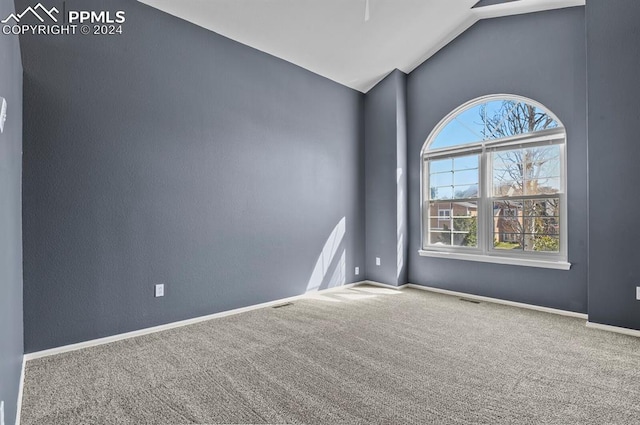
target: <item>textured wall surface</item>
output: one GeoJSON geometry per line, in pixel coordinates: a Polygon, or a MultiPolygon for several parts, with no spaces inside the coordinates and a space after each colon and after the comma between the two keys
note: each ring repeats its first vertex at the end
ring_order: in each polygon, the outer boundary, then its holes
{"type": "Polygon", "coordinates": [[[365,203],[366,225],[366,263],[367,279],[392,285],[404,284],[406,279],[406,231],[407,227],[406,210],[406,75],[399,70],[395,70],[368,92],[365,97],[365,167],[366,171],[365,186],[366,199],[365,203]],[[380,265],[376,265],[376,257],[380,257],[380,265]]]}
{"type": "MultiPolygon", "coordinates": [[[[8,109],[4,132],[0,134],[0,400],[4,401],[5,417],[5,424],[13,424],[15,420],[17,400],[23,353],[23,300],[21,209],[22,131],[22,68],[18,36],[0,34],[0,97],[7,99],[8,109]]],[[[0,0],[0,20],[14,12],[13,2],[9,0],[0,0]]]]}
{"type": "MultiPolygon", "coordinates": [[[[591,321],[639,329],[640,316],[634,295],[640,273],[635,257],[634,214],[619,214],[602,228],[612,204],[627,212],[638,149],[634,140],[638,111],[634,70],[638,70],[638,5],[635,0],[590,1],[582,7],[481,21],[407,76],[396,70],[365,96],[295,66],[133,1],[66,1],[67,8],[127,11],[123,36],[43,36],[22,38],[25,73],[24,189],[25,349],[29,352],[263,302],[367,278],[391,284],[408,282],[580,312],[589,312],[591,321]],[[420,257],[420,148],[435,125],[449,112],[470,99],[493,93],[510,93],[536,99],[556,114],[567,127],[570,272],[420,257]],[[587,186],[587,69],[589,74],[589,117],[590,180],[587,186]],[[153,284],[165,283],[167,296],[153,299],[153,284]]],[[[11,326],[3,328],[0,392],[12,417],[22,345],[22,286],[20,219],[21,83],[20,53],[16,38],[3,35],[0,39],[0,95],[9,98],[10,118],[0,140],[0,235],[0,314],[11,326]]],[[[11,2],[0,0],[0,15],[9,15],[11,2]]],[[[20,10],[29,2],[17,0],[20,10]]]]}
{"type": "Polygon", "coordinates": [[[640,285],[640,263],[638,259],[640,233],[635,205],[639,203],[637,195],[640,148],[638,129],[640,118],[638,71],[640,67],[640,2],[633,0],[588,0],[586,5],[589,109],[588,116],[589,154],[589,266],[589,321],[640,330],[640,301],[636,300],[636,287],[640,285]]]}
{"type": "Polygon", "coordinates": [[[360,280],[364,275],[363,95],[281,60],[255,50],[134,1],[66,1],[67,9],[126,11],[123,36],[39,36],[22,38],[25,75],[24,244],[25,280],[25,350],[30,352],[227,310],[360,280]],[[165,298],[153,298],[153,287],[165,283],[165,298]],[[361,276],[354,276],[354,266],[361,268],[361,276]]]}
{"type": "Polygon", "coordinates": [[[580,312],[587,312],[587,172],[585,42],[584,7],[567,9],[487,20],[479,22],[411,73],[408,80],[408,146],[410,234],[409,257],[409,282],[509,300],[580,312]],[[521,95],[539,101],[558,116],[567,129],[568,177],[568,222],[570,271],[562,271],[444,259],[420,257],[420,150],[431,131],[443,117],[463,103],[480,96],[498,93],[521,95]]]}
{"type": "Polygon", "coordinates": [[[397,284],[402,285],[408,283],[407,279],[408,275],[408,251],[409,241],[408,204],[407,135],[407,84],[408,76],[401,72],[396,71],[398,74],[398,88],[396,94],[397,103],[396,136],[397,155],[396,160],[396,196],[397,200],[396,211],[396,241],[397,273],[397,284]]]}

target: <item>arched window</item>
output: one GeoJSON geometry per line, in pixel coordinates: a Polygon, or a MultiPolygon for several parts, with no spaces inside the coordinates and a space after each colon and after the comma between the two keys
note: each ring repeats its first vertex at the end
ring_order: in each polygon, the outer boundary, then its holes
{"type": "Polygon", "coordinates": [[[426,141],[422,150],[422,255],[567,269],[566,183],[565,150],[566,135],[564,127],[554,114],[535,101],[514,95],[492,95],[473,100],[457,108],[438,124],[426,141]]]}

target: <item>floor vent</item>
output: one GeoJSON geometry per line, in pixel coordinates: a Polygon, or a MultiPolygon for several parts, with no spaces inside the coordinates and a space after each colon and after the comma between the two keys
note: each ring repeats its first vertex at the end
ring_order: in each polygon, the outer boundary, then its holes
{"type": "Polygon", "coordinates": [[[458,300],[471,303],[476,304],[480,304],[480,301],[469,299],[461,298],[458,300]]]}
{"type": "Polygon", "coordinates": [[[286,307],[291,306],[294,304],[290,302],[286,303],[273,306],[272,308],[276,309],[286,307]]]}

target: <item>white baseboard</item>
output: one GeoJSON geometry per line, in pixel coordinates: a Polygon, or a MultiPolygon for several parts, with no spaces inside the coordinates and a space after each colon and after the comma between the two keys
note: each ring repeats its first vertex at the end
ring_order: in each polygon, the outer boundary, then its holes
{"type": "Polygon", "coordinates": [[[589,319],[587,314],[586,314],[551,308],[528,304],[488,297],[470,294],[415,284],[407,284],[406,287],[422,290],[433,292],[480,301],[489,302],[533,310],[560,315],[578,318],[585,320],[589,319]]]}
{"type": "MultiPolygon", "coordinates": [[[[310,297],[319,292],[323,293],[336,291],[362,285],[368,285],[397,290],[409,288],[439,293],[463,298],[500,304],[588,320],[588,315],[586,314],[504,300],[415,284],[406,284],[399,286],[395,286],[374,281],[366,280],[320,291],[310,292],[304,294],[222,312],[125,333],[63,346],[36,352],[30,353],[24,355],[20,384],[16,425],[19,425],[25,368],[26,361],[100,345],[175,328],[268,307],[310,297]]],[[[588,327],[640,337],[640,331],[595,323],[587,322],[588,327]]]]}
{"type": "Polygon", "coordinates": [[[23,355],[21,374],[20,376],[19,389],[17,401],[17,409],[16,414],[15,425],[20,425],[21,418],[21,414],[23,395],[24,384],[25,376],[25,371],[26,359],[23,355]]]}
{"type": "Polygon", "coordinates": [[[258,304],[189,319],[148,328],[115,335],[86,341],[36,352],[30,353],[24,355],[24,360],[27,361],[96,346],[162,331],[193,324],[218,318],[239,314],[241,313],[285,303],[290,302],[312,296],[318,293],[332,292],[349,288],[367,283],[367,280],[326,289],[319,291],[314,291],[299,295],[258,304]]]}
{"type": "Polygon", "coordinates": [[[406,285],[406,284],[398,286],[377,282],[376,281],[364,280],[366,281],[359,282],[358,285],[367,285],[374,286],[391,289],[396,290],[400,290],[407,286],[406,285]]]}
{"type": "Polygon", "coordinates": [[[590,328],[608,331],[627,335],[636,337],[640,337],[640,330],[626,328],[608,325],[592,322],[587,321],[586,326],[590,328]]]}

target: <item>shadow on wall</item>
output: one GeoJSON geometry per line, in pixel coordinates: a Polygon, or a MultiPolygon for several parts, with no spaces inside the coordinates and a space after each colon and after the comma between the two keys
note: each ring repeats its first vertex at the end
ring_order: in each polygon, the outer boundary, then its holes
{"type": "Polygon", "coordinates": [[[397,197],[397,277],[399,280],[404,264],[404,238],[403,231],[405,211],[404,200],[403,202],[404,194],[404,190],[401,184],[401,179],[403,175],[403,168],[397,168],[397,191],[396,189],[397,197]]]}
{"type": "Polygon", "coordinates": [[[312,292],[333,287],[345,285],[346,281],[346,250],[344,247],[344,237],[346,233],[346,218],[342,217],[329,236],[320,254],[310,278],[305,292],[312,292]]]}

